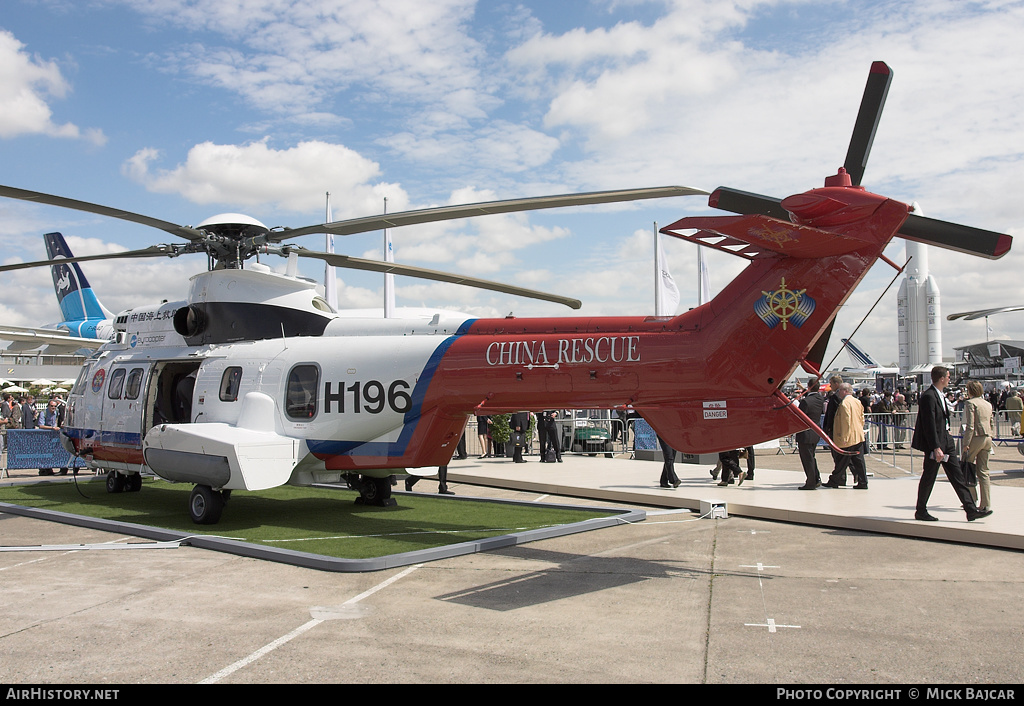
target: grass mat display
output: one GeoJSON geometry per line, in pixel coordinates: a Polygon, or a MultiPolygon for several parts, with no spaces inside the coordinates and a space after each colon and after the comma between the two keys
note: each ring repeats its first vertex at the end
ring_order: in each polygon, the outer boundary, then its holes
{"type": "Polygon", "coordinates": [[[218,536],[254,544],[347,559],[366,559],[579,522],[618,514],[589,508],[576,509],[468,500],[416,494],[396,496],[397,506],[383,507],[354,504],[356,492],[338,489],[284,486],[264,491],[234,491],[218,524],[207,526],[194,525],[188,514],[188,498],[193,486],[147,479],[138,493],[107,494],[103,482],[58,483],[44,483],[0,488],[0,502],[103,519],[158,527],[198,535],[218,536]]]}

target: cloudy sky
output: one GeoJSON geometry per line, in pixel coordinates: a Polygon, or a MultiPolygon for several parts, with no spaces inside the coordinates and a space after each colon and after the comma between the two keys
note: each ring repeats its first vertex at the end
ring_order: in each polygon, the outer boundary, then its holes
{"type": "MultiPolygon", "coordinates": [[[[925,215],[1024,236],[1024,41],[1024,2],[777,0],[573,0],[517,2],[450,0],[5,0],[0,20],[0,184],[68,196],[190,225],[225,211],[245,212],[272,227],[322,223],[328,191],[335,219],[414,208],[546,194],[676,184],[711,190],[720,185],[781,197],[819,186],[843,161],[870,63],[884,59],[896,74],[863,182],[871,191],[921,205],[925,215]]],[[[701,196],[504,216],[394,230],[396,261],[493,279],[578,297],[585,315],[653,314],[653,229],[685,216],[711,214],[701,196]]],[[[169,240],[163,232],[67,210],[5,200],[0,201],[0,259],[7,262],[44,259],[42,233],[60,230],[79,255],[136,248],[169,240]]],[[[943,313],[1023,302],[1023,241],[1001,261],[988,261],[932,249],[929,263],[942,293],[943,313]]],[[[188,277],[206,267],[204,257],[134,263],[88,263],[83,267],[106,306],[114,310],[185,296],[188,277]]],[[[850,333],[881,296],[854,339],[884,364],[897,360],[896,284],[882,296],[895,272],[878,264],[838,318],[835,340],[850,333]]],[[[445,306],[481,316],[574,314],[559,305],[398,278],[398,306],[445,306]]],[[[48,271],[2,274],[0,323],[36,326],[59,319],[48,271]]],[[[664,246],[681,294],[680,312],[696,303],[696,251],[690,243],[673,240],[664,246]]],[[[383,276],[338,271],[339,299],[348,307],[382,306],[383,276]]],[[[945,322],[944,350],[985,339],[984,322],[945,322]]],[[[337,251],[361,257],[382,257],[380,232],[339,239],[337,251]]],[[[1024,312],[991,318],[992,338],[1024,339],[1024,312]]],[[[735,257],[711,256],[711,289],[719,290],[743,265],[735,257]]],[[[299,244],[321,250],[323,236],[309,236],[299,244]]],[[[902,240],[886,252],[902,263],[902,240]]],[[[322,268],[310,263],[306,275],[322,279],[322,268]]]]}

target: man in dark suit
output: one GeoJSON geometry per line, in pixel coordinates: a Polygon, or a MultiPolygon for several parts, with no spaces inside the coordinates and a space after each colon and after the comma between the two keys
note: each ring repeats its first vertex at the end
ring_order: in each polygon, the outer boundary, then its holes
{"type": "Polygon", "coordinates": [[[523,450],[526,445],[528,438],[530,419],[530,412],[521,411],[512,414],[510,420],[510,424],[512,435],[510,442],[514,445],[513,462],[518,463],[526,462],[523,458],[523,450]]]}
{"type": "MultiPolygon", "coordinates": [[[[820,473],[816,463],[815,450],[820,438],[816,431],[810,428],[797,433],[795,436],[802,465],[806,478],[805,484],[799,488],[802,490],[814,490],[821,485],[820,473]]],[[[813,378],[808,381],[807,391],[801,398],[799,402],[799,409],[815,423],[819,423],[824,408],[825,400],[819,391],[820,383],[819,378],[813,378]]]]}
{"type": "Polygon", "coordinates": [[[936,366],[931,371],[932,385],[921,396],[911,447],[925,454],[922,474],[919,485],[915,519],[922,521],[935,521],[939,519],[927,513],[927,504],[941,464],[949,481],[965,509],[968,522],[992,514],[991,510],[979,511],[965,482],[953,438],[949,432],[950,409],[943,392],[950,379],[950,371],[942,366],[936,366]]]}
{"type": "Polygon", "coordinates": [[[556,410],[546,410],[538,417],[537,424],[540,448],[540,462],[548,462],[548,452],[553,450],[554,460],[557,462],[562,462],[561,455],[558,424],[556,422],[558,413],[556,410]]]}

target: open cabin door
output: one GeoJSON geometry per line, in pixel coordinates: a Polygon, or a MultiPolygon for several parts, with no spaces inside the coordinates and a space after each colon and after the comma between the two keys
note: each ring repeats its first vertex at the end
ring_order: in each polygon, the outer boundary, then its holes
{"type": "Polygon", "coordinates": [[[146,408],[145,431],[160,424],[171,424],[190,423],[196,421],[193,409],[193,393],[196,379],[202,360],[175,360],[154,362],[146,394],[146,408]]]}

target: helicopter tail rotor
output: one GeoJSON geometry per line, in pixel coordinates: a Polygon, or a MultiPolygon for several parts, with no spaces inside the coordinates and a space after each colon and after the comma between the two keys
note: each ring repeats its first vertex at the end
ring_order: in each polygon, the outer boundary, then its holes
{"type": "MultiPolygon", "coordinates": [[[[998,259],[1009,251],[1012,238],[1004,234],[933,219],[910,213],[897,235],[906,239],[989,259],[998,259]]],[[[860,186],[877,127],[893,75],[892,71],[884,62],[876,61],[872,65],[849,147],[844,168],[850,179],[850,186],[860,186]]],[[[787,221],[796,220],[784,207],[781,199],[720,186],[709,198],[709,205],[718,209],[745,215],[760,214],[787,221]]]]}

